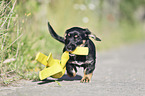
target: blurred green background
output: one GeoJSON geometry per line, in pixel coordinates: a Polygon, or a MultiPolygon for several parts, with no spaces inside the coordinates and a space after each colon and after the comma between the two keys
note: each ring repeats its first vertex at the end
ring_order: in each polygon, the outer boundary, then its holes
{"type": "Polygon", "coordinates": [[[61,53],[62,55],[62,50],[64,45],[52,38],[49,33],[47,26],[48,20],[52,26],[59,35],[63,36],[66,29],[76,26],[87,28],[94,34],[102,39],[102,42],[98,42],[94,41],[95,44],[98,51],[108,50],[108,49],[136,42],[139,42],[145,39],[145,0],[0,0],[0,49],[1,47],[0,56],[0,83],[4,85],[10,84],[13,81],[21,79],[29,79],[38,80],[38,73],[43,67],[42,65],[35,61],[35,57],[38,52],[41,52],[47,55],[52,51],[53,57],[60,59],[61,53]]]}

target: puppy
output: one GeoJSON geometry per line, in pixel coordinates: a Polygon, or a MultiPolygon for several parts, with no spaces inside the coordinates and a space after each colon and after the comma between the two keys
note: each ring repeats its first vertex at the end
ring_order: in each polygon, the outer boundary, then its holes
{"type": "Polygon", "coordinates": [[[52,37],[64,44],[65,44],[63,51],[63,52],[67,51],[70,52],[76,49],[76,47],[80,46],[81,47],[87,47],[89,48],[89,52],[88,55],[77,55],[69,53],[70,58],[69,59],[66,65],[67,75],[71,77],[75,77],[76,75],[77,70],[76,67],[83,67],[84,69],[84,75],[80,82],[85,83],[86,81],[86,83],[91,81],[91,78],[93,74],[94,68],[95,70],[96,56],[96,51],[94,43],[88,38],[91,37],[98,41],[102,41],[99,38],[94,35],[92,35],[90,31],[88,29],[84,29],[79,27],[73,27],[67,30],[66,29],[65,35],[66,36],[62,37],[56,34],[56,33],[53,29],[51,25],[50,25],[48,21],[48,28],[50,33],[52,37]]]}

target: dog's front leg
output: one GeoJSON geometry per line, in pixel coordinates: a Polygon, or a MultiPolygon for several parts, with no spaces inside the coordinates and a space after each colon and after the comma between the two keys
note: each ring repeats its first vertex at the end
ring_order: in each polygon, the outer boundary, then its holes
{"type": "Polygon", "coordinates": [[[95,65],[93,64],[94,65],[90,65],[86,67],[84,71],[84,75],[80,82],[82,83],[86,83],[91,82],[91,77],[92,79],[93,72],[95,68],[95,65]]]}
{"type": "Polygon", "coordinates": [[[86,83],[90,82],[92,77],[93,73],[87,74],[84,72],[84,75],[80,82],[82,83],[86,83]]]}
{"type": "Polygon", "coordinates": [[[70,77],[75,77],[76,75],[77,70],[75,66],[71,64],[67,63],[66,65],[67,75],[70,77]]]}

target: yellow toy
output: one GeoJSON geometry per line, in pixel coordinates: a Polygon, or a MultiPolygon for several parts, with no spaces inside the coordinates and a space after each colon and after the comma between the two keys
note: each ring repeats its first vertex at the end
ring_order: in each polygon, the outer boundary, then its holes
{"type": "MultiPolygon", "coordinates": [[[[52,54],[51,52],[49,55],[50,56],[47,56],[39,52],[36,56],[36,57],[35,61],[36,60],[46,66],[45,67],[41,72],[40,70],[39,74],[40,80],[42,80],[46,78],[52,76],[50,77],[56,78],[60,78],[64,75],[66,68],[65,66],[67,62],[69,59],[69,53],[70,52],[66,51],[62,54],[61,59],[62,60],[53,59],[52,54]]],[[[88,47],[77,47],[73,52],[72,50],[71,54],[82,55],[88,55],[88,47]]]]}

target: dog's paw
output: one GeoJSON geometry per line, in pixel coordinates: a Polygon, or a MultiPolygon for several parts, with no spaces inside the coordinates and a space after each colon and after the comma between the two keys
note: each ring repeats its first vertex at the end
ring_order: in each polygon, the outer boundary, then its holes
{"type": "Polygon", "coordinates": [[[75,77],[76,76],[76,72],[74,71],[66,74],[70,77],[75,77]]]}
{"type": "Polygon", "coordinates": [[[85,73],[84,75],[80,82],[83,83],[87,83],[91,82],[92,74],[92,73],[86,75],[85,73]]]}
{"type": "Polygon", "coordinates": [[[90,78],[86,77],[85,78],[83,77],[80,82],[83,83],[88,83],[92,80],[90,78]]]}

